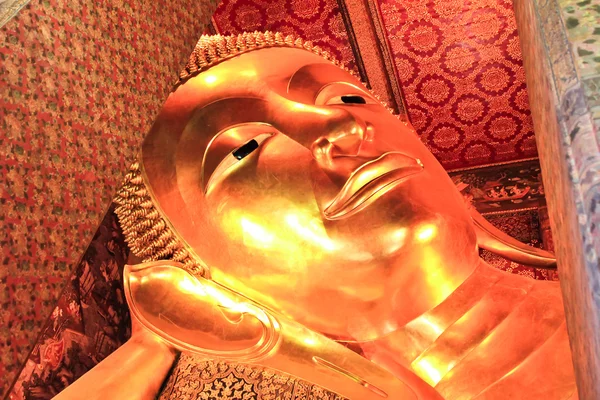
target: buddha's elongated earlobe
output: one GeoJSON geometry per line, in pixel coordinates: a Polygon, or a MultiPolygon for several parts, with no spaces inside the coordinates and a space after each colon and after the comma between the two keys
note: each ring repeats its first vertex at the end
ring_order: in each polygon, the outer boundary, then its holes
{"type": "Polygon", "coordinates": [[[508,235],[492,225],[475,209],[471,208],[470,213],[476,229],[477,239],[479,247],[504,257],[512,261],[531,266],[552,269],[556,269],[556,259],[554,255],[547,251],[529,246],[508,235]]]}
{"type": "Polygon", "coordinates": [[[225,360],[230,363],[243,363],[258,369],[264,368],[275,371],[293,371],[295,377],[338,394],[344,398],[369,400],[396,399],[416,400],[420,399],[443,400],[439,394],[420,382],[412,372],[402,367],[395,376],[388,371],[336,342],[260,305],[232,290],[218,284],[214,281],[190,274],[184,264],[167,260],[144,263],[124,268],[124,285],[127,303],[131,311],[132,317],[137,318],[142,326],[173,348],[200,356],[204,359],[225,360]]]}

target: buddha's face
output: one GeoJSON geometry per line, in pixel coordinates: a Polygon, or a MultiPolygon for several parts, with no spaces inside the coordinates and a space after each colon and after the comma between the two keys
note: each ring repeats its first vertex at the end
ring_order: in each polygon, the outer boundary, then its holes
{"type": "Polygon", "coordinates": [[[210,268],[213,279],[318,331],[345,339],[366,340],[382,336],[439,303],[455,289],[476,265],[478,258],[473,227],[461,197],[443,169],[410,127],[389,113],[353,76],[309,51],[286,48],[272,48],[245,53],[213,67],[186,82],[171,95],[144,146],[144,167],[159,204],[178,232],[210,268]]]}

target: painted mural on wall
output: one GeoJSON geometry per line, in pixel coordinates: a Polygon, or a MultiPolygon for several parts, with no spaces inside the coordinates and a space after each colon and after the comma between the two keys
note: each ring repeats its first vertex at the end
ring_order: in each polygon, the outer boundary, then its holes
{"type": "Polygon", "coordinates": [[[450,176],[466,198],[483,214],[544,207],[546,205],[540,165],[536,159],[526,162],[495,166],[482,169],[450,172],[450,176]]]}
{"type": "Polygon", "coordinates": [[[130,320],[123,290],[122,271],[129,253],[112,207],[111,207],[97,231],[89,247],[67,284],[51,314],[9,395],[9,399],[50,399],[94,366],[124,343],[130,337],[130,320]]]}

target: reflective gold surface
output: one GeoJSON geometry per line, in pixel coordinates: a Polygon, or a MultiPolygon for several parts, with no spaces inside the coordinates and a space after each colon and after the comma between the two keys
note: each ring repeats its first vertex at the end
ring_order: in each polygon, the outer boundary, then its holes
{"type": "Polygon", "coordinates": [[[470,208],[470,212],[474,225],[476,229],[478,245],[480,247],[501,255],[515,262],[542,268],[556,268],[556,259],[553,254],[543,250],[526,245],[511,237],[495,227],[482,216],[473,208],[470,208]]]}
{"type": "MultiPolygon", "coordinates": [[[[168,261],[125,267],[125,293],[133,315],[142,325],[175,348],[214,359],[234,360],[241,363],[249,363],[285,372],[292,372],[295,376],[351,399],[403,399],[436,398],[435,393],[424,384],[420,382],[412,388],[387,371],[341,345],[282,316],[262,308],[246,298],[209,280],[194,277],[185,271],[181,265],[168,261]]],[[[408,369],[403,373],[407,381],[416,379],[408,369]]]]}
{"type": "Polygon", "coordinates": [[[209,269],[214,280],[284,314],[311,329],[342,339],[357,341],[371,340],[384,336],[440,303],[473,271],[478,261],[475,231],[464,202],[449,177],[411,129],[382,107],[354,77],[310,52],[284,48],[270,48],[243,54],[218,65],[184,83],[171,95],[143,147],[142,165],[157,204],[174,228],[209,269]],[[254,138],[260,146],[242,160],[233,161],[232,153],[254,138]],[[366,104],[343,104],[342,95],[362,98],[366,104]],[[410,298],[411,307],[406,307],[403,298],[410,298]]]}
{"type": "Polygon", "coordinates": [[[355,77],[308,50],[277,46],[248,52],[232,57],[224,40],[221,46],[192,57],[200,66],[205,54],[229,54],[198,75],[188,66],[186,80],[170,96],[143,146],[139,165],[134,170],[119,201],[121,223],[143,259],[167,257],[186,263],[164,262],[145,264],[126,270],[127,297],[133,313],[145,327],[171,347],[212,358],[242,361],[289,373],[350,398],[436,398],[438,392],[445,399],[504,399],[508,392],[515,398],[567,399],[574,395],[575,388],[559,289],[556,283],[538,282],[492,269],[478,257],[478,244],[520,262],[549,267],[555,262],[551,254],[529,248],[495,229],[473,210],[469,210],[451,180],[411,127],[390,114],[355,77]],[[362,356],[334,342],[351,342],[362,356]],[[207,278],[193,277],[184,268],[207,278]]]}

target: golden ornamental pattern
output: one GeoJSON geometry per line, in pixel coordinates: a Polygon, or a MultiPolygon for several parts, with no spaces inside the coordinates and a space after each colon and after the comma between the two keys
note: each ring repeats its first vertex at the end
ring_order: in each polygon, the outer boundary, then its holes
{"type": "Polygon", "coordinates": [[[275,33],[267,31],[268,32],[255,32],[251,33],[245,32],[243,34],[226,36],[218,35],[203,35],[197,43],[184,69],[181,73],[179,79],[179,83],[182,83],[189,78],[199,73],[224,60],[246,52],[263,48],[274,47],[290,47],[301,48],[319,55],[343,69],[354,75],[354,72],[340,64],[330,53],[295,35],[289,35],[285,36],[279,32],[275,33]]]}
{"type": "Polygon", "coordinates": [[[179,399],[184,400],[215,400],[219,399],[230,400],[346,400],[343,397],[319,387],[280,372],[260,367],[221,361],[205,360],[198,356],[187,354],[181,354],[158,399],[163,400],[179,399]]]}

